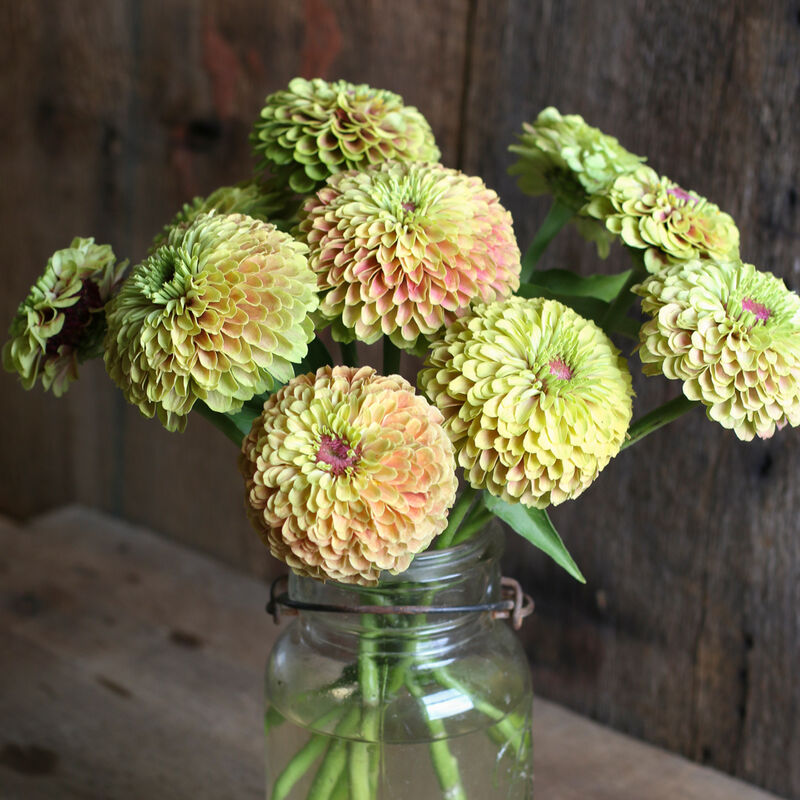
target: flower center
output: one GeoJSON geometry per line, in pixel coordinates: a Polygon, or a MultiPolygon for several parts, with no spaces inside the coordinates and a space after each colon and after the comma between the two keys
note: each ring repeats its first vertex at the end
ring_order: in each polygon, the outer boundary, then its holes
{"type": "Polygon", "coordinates": [[[550,374],[562,380],[568,381],[572,378],[574,373],[562,358],[557,357],[549,361],[550,374]]]}
{"type": "Polygon", "coordinates": [[[351,449],[348,442],[340,437],[325,434],[321,437],[319,447],[316,456],[316,462],[328,464],[331,468],[331,472],[334,476],[338,476],[357,466],[360,458],[360,447],[353,449],[350,456],[351,449]]]}
{"type": "Polygon", "coordinates": [[[674,186],[667,189],[667,194],[687,204],[695,205],[698,201],[698,199],[685,190],[678,186],[674,186]]]}
{"type": "Polygon", "coordinates": [[[400,205],[405,212],[410,213],[416,211],[417,206],[414,202],[410,201],[405,201],[400,205]]]}
{"type": "Polygon", "coordinates": [[[772,315],[772,311],[766,306],[748,297],[744,297],[741,302],[742,310],[752,313],[759,321],[766,322],[772,315]]]}
{"type": "Polygon", "coordinates": [[[98,287],[92,280],[83,280],[81,291],[77,301],[70,307],[64,310],[64,323],[59,333],[48,339],[46,346],[46,356],[56,356],[61,345],[73,348],[80,344],[84,331],[89,325],[92,320],[92,312],[103,307],[104,304],[100,296],[98,287]]]}

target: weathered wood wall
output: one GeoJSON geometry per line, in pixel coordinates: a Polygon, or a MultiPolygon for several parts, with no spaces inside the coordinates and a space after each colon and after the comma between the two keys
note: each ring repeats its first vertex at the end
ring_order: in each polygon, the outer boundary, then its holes
{"type": "MultiPolygon", "coordinates": [[[[247,176],[251,167],[246,134],[265,94],[283,86],[294,75],[340,77],[397,90],[431,120],[446,163],[482,175],[512,209],[522,244],[528,241],[546,207],[521,195],[507,176],[506,147],[521,123],[547,104],[582,114],[667,174],[714,199],[739,221],[744,256],[800,287],[800,135],[800,7],[795,0],[438,0],[306,0],[293,2],[246,0],[67,0],[0,3],[0,155],[3,273],[0,320],[8,320],[49,253],[77,235],[94,235],[136,262],[153,234],[186,198],[247,176]]],[[[571,582],[537,554],[513,543],[513,569],[536,595],[538,614],[525,632],[540,692],[630,732],[788,796],[800,797],[800,548],[796,531],[800,433],[788,430],[768,442],[744,445],[697,412],[618,458],[583,498],[553,514],[590,583],[585,588],[571,582]]],[[[182,435],[170,435],[125,406],[97,364],[63,400],[21,391],[10,376],[0,376],[0,412],[3,422],[0,511],[21,517],[74,499],[115,512],[261,574],[275,571],[242,514],[241,486],[230,445],[199,419],[182,435]]],[[[591,249],[567,232],[547,256],[549,262],[594,267],[591,249]]],[[[651,378],[636,381],[640,410],[675,394],[676,387],[651,378]]]]}

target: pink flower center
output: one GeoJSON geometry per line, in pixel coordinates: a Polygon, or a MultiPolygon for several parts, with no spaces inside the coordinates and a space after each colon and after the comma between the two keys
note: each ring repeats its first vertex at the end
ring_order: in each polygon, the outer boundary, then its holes
{"type": "Polygon", "coordinates": [[[417,207],[415,203],[411,201],[406,201],[401,204],[402,209],[406,212],[411,212],[415,211],[417,207]]]}
{"type": "Polygon", "coordinates": [[[325,434],[321,438],[319,447],[316,456],[317,463],[322,462],[328,464],[331,468],[331,472],[334,476],[338,476],[357,466],[360,458],[360,447],[355,448],[352,455],[348,455],[350,447],[348,442],[338,437],[325,434]]]}
{"type": "Polygon", "coordinates": [[[573,372],[569,367],[564,360],[559,357],[553,359],[549,361],[550,374],[562,380],[569,381],[573,376],[573,372]]]}
{"type": "Polygon", "coordinates": [[[741,300],[742,311],[743,310],[751,313],[760,321],[766,322],[772,315],[772,311],[766,306],[750,298],[746,297],[741,300]]]}
{"type": "Polygon", "coordinates": [[[678,186],[674,186],[667,190],[667,194],[682,201],[693,205],[698,202],[697,198],[691,195],[690,193],[678,186]]]}

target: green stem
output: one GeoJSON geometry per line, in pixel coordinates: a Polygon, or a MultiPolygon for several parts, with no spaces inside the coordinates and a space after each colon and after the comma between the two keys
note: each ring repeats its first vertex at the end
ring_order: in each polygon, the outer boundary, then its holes
{"type": "Polygon", "coordinates": [[[265,735],[269,734],[276,728],[280,726],[285,720],[284,716],[277,711],[274,707],[270,706],[265,713],[265,735]]]}
{"type": "Polygon", "coordinates": [[[294,786],[310,768],[325,749],[329,738],[318,734],[312,734],[305,746],[299,750],[276,780],[272,792],[272,800],[285,800],[294,786]]]}
{"type": "MultiPolygon", "coordinates": [[[[423,707],[422,713],[426,720],[426,724],[433,739],[429,745],[433,765],[443,796],[449,800],[466,800],[466,794],[462,785],[458,762],[451,752],[447,739],[447,731],[441,719],[431,719],[427,715],[427,709],[423,707]]],[[[422,701],[422,691],[410,673],[406,677],[406,685],[412,695],[422,701]]]]}
{"type": "Polygon", "coordinates": [[[358,708],[352,708],[338,724],[335,729],[335,735],[342,738],[333,739],[329,745],[324,758],[315,776],[307,796],[313,800],[329,800],[334,794],[337,786],[346,772],[347,758],[347,744],[344,738],[351,735],[359,716],[358,708]]]}
{"type": "Polygon", "coordinates": [[[443,687],[455,690],[460,694],[471,699],[474,708],[496,722],[495,729],[503,734],[506,740],[512,742],[517,746],[519,737],[525,733],[520,729],[518,720],[515,724],[516,715],[508,715],[484,699],[477,693],[471,690],[462,683],[450,675],[446,668],[438,668],[433,671],[434,676],[443,687]]]}
{"type": "Polygon", "coordinates": [[[600,322],[600,326],[605,332],[620,330],[629,336],[629,333],[623,320],[627,315],[628,311],[635,301],[636,297],[630,290],[633,285],[642,281],[647,274],[643,258],[643,252],[629,247],[629,253],[634,266],[628,279],[611,304],[600,322]]]}
{"type": "Polygon", "coordinates": [[[481,530],[494,518],[494,514],[483,506],[479,501],[472,509],[456,533],[452,541],[453,546],[460,544],[481,530]]]}
{"type": "Polygon", "coordinates": [[[238,447],[241,447],[244,435],[235,424],[227,415],[212,411],[203,401],[198,401],[193,405],[193,410],[210,422],[238,447]]]}
{"type": "Polygon", "coordinates": [[[389,375],[399,373],[401,351],[388,337],[384,337],[383,342],[383,375],[389,375]]]}
{"type": "Polygon", "coordinates": [[[467,484],[450,512],[446,529],[435,540],[433,549],[444,549],[451,546],[454,537],[460,525],[476,497],[478,491],[467,484]]]}
{"type": "Polygon", "coordinates": [[[520,278],[523,283],[529,281],[539,260],[549,244],[556,235],[569,221],[574,215],[574,210],[556,198],[521,262],[521,273],[520,278]]]}
{"type": "MultiPolygon", "coordinates": [[[[330,738],[320,734],[312,734],[307,742],[293,757],[274,782],[271,798],[275,800],[285,800],[294,786],[312,766],[319,756],[323,753],[330,738]]],[[[317,722],[321,725],[326,725],[338,716],[340,709],[335,710],[321,717],[317,722]]]]}
{"type": "Polygon", "coordinates": [[[359,360],[357,351],[356,340],[349,342],[340,342],[340,346],[342,359],[344,365],[352,367],[359,367],[359,360]]]}
{"type": "Polygon", "coordinates": [[[661,405],[638,420],[629,428],[628,437],[620,449],[623,450],[639,441],[651,433],[666,425],[693,408],[701,404],[697,401],[690,400],[683,395],[679,396],[661,405]]]}
{"type": "Polygon", "coordinates": [[[349,800],[349,785],[347,771],[343,770],[339,778],[331,796],[331,800],[349,800]]]}
{"type": "Polygon", "coordinates": [[[309,789],[307,796],[313,800],[329,800],[334,791],[347,763],[347,745],[344,739],[332,741],[309,789]]]}
{"type": "Polygon", "coordinates": [[[375,660],[376,644],[373,631],[377,631],[379,625],[376,615],[364,614],[361,619],[365,630],[361,635],[359,645],[358,668],[359,684],[361,692],[361,725],[359,736],[363,741],[352,741],[349,746],[348,767],[350,782],[350,800],[370,800],[373,771],[370,755],[372,750],[377,746],[379,717],[378,706],[380,702],[380,671],[375,660]]]}

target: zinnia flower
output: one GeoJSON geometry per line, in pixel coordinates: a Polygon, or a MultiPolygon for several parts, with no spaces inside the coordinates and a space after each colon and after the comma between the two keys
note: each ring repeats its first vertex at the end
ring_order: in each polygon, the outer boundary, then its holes
{"type": "Polygon", "coordinates": [[[105,324],[104,307],[122,278],[127,262],[117,263],[110,245],[96,245],[93,238],[75,238],[69,248],[56,251],[49,259],[43,274],[32,287],[28,296],[20,305],[9,331],[10,338],[3,347],[3,365],[6,370],[19,373],[24,389],[30,389],[39,377],[44,388],[59,397],[67,390],[70,382],[78,378],[78,362],[100,355],[105,324]]]}
{"type": "Polygon", "coordinates": [[[551,194],[577,211],[595,194],[603,189],[617,177],[635,171],[645,159],[624,149],[616,138],[588,125],[580,115],[562,115],[556,108],[548,107],[541,112],[534,123],[525,123],[518,143],[508,148],[521,157],[510,169],[510,173],[519,175],[518,184],[523,191],[532,195],[551,194]]]}
{"type": "Polygon", "coordinates": [[[580,115],[562,115],[552,106],[541,111],[534,123],[525,123],[518,143],[510,146],[509,150],[519,155],[518,161],[510,168],[509,173],[518,176],[518,185],[523,192],[532,195],[550,194],[575,212],[572,223],[583,238],[595,243],[599,255],[604,258],[608,255],[612,236],[599,221],[586,216],[584,208],[588,200],[619,176],[634,171],[645,160],[621,147],[617,139],[587,124],[580,115]]]}
{"type": "Polygon", "coordinates": [[[732,218],[706,199],[681,187],[666,177],[661,177],[649,167],[641,166],[634,173],[618,177],[604,194],[596,197],[588,204],[587,211],[594,216],[605,221],[607,228],[630,247],[645,250],[644,259],[648,271],[657,272],[666,265],[697,258],[737,259],[739,249],[739,232],[732,218]]]}
{"type": "Polygon", "coordinates": [[[428,123],[416,108],[403,105],[402,97],[391,92],[340,80],[330,83],[318,78],[311,80],[296,78],[289,83],[288,88],[268,96],[251,138],[261,168],[265,167],[299,194],[306,194],[318,188],[329,175],[346,170],[359,169],[388,160],[438,161],[440,154],[428,123]]]}
{"type": "Polygon", "coordinates": [[[213,215],[201,215],[185,230],[176,227],[166,244],[137,266],[109,307],[105,359],[108,372],[129,400],[148,416],[156,414],[168,430],[184,429],[186,416],[199,398],[216,412],[239,411],[244,401],[293,376],[292,364],[301,361],[314,334],[309,314],[317,305],[314,276],[307,266],[305,246],[270,225],[242,215],[213,215]]]}
{"type": "Polygon", "coordinates": [[[338,339],[357,338],[370,344],[386,334],[400,348],[413,349],[419,336],[431,336],[466,311],[473,300],[487,302],[510,295],[519,286],[520,256],[509,213],[499,202],[496,194],[479,179],[436,164],[386,163],[361,172],[347,172],[331,177],[324,188],[307,200],[300,214],[300,228],[310,245],[309,264],[318,275],[318,286],[325,293],[319,309],[324,318],[337,320],[333,331],[338,339]]]}
{"type": "Polygon", "coordinates": [[[249,517],[272,553],[301,575],[367,585],[376,583],[382,570],[398,573],[447,526],[447,512],[455,498],[456,484],[453,448],[441,426],[442,416],[400,376],[380,377],[372,368],[322,367],[316,374],[300,375],[269,398],[243,443],[239,464],[246,481],[249,517]]]}
{"type": "Polygon", "coordinates": [[[485,489],[504,500],[540,508],[575,497],[587,488],[622,445],[632,413],[632,382],[625,361],[605,334],[593,323],[582,318],[570,308],[554,300],[513,298],[476,308],[471,315],[459,319],[448,328],[443,338],[434,343],[419,379],[420,386],[445,416],[445,427],[456,448],[458,459],[472,487],[485,489]]]}
{"type": "Polygon", "coordinates": [[[198,216],[212,212],[219,214],[240,214],[277,225],[277,218],[286,211],[288,200],[288,193],[275,190],[262,183],[255,181],[246,181],[236,185],[220,187],[206,197],[196,197],[189,203],[185,203],[182,208],[154,239],[150,248],[151,253],[167,242],[168,236],[176,229],[184,232],[198,216]]]}
{"type": "Polygon", "coordinates": [[[642,308],[653,317],[640,330],[640,354],[645,374],[663,374],[669,378],[683,381],[683,392],[689,399],[701,401],[707,408],[708,417],[733,430],[740,439],[767,438],[787,424],[800,425],[800,298],[786,288],[784,282],[770,273],[758,271],[754,266],[736,261],[694,260],[652,276],[632,290],[643,297],[642,308]]]}

